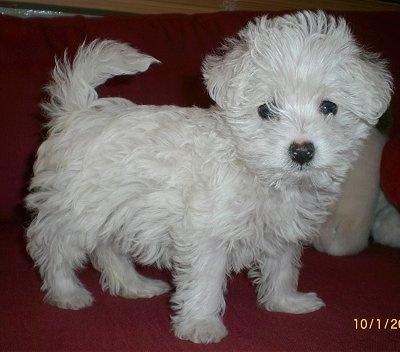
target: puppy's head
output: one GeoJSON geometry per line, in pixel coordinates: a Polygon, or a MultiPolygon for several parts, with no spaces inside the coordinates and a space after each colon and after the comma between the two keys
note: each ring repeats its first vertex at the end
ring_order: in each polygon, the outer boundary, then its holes
{"type": "Polygon", "coordinates": [[[304,12],[269,19],[265,16],[256,19],[239,32],[237,38],[229,39],[223,47],[220,54],[208,56],[203,65],[204,79],[210,95],[223,111],[230,126],[240,154],[259,176],[277,184],[283,180],[295,182],[311,175],[317,181],[331,182],[333,178],[344,176],[352,160],[356,157],[358,148],[371,126],[375,125],[389,104],[392,90],[392,79],[385,62],[377,55],[366,51],[358,45],[344,19],[337,19],[322,12],[304,12]]]}

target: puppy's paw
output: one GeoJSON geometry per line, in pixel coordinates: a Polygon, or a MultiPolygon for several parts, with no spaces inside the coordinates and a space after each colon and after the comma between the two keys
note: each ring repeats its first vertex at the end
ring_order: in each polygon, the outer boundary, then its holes
{"type": "Polygon", "coordinates": [[[92,305],[94,301],[93,297],[89,291],[82,287],[77,287],[77,288],[67,293],[60,294],[56,294],[49,292],[45,297],[45,301],[50,304],[58,307],[64,309],[78,310],[92,305]]]}
{"type": "Polygon", "coordinates": [[[222,322],[220,318],[215,317],[211,317],[206,319],[187,321],[183,321],[180,323],[174,325],[174,329],[175,335],[179,338],[183,340],[189,340],[195,343],[201,343],[205,344],[212,343],[216,343],[226,336],[228,332],[226,328],[222,322]]]}
{"type": "Polygon", "coordinates": [[[116,295],[118,295],[127,298],[149,298],[163,294],[168,292],[171,288],[168,283],[161,280],[157,280],[141,277],[140,281],[136,281],[131,285],[127,285],[120,288],[116,295]]]}
{"type": "Polygon", "coordinates": [[[324,302],[313,292],[305,293],[294,292],[296,293],[289,295],[283,295],[274,299],[270,301],[265,304],[265,308],[270,311],[283,312],[295,314],[299,314],[312,312],[317,310],[325,306],[324,302]]]}

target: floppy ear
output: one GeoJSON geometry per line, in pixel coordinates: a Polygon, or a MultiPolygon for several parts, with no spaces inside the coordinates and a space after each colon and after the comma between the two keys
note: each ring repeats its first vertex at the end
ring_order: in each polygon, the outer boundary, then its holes
{"type": "Polygon", "coordinates": [[[246,67],[250,64],[248,58],[248,51],[245,47],[245,44],[236,40],[231,40],[228,45],[222,48],[222,55],[211,55],[207,56],[203,63],[202,69],[204,81],[210,96],[222,109],[233,109],[238,106],[243,98],[243,92],[248,81],[248,75],[251,71],[246,67]]]}
{"type": "Polygon", "coordinates": [[[363,50],[358,53],[358,59],[351,61],[347,69],[351,77],[351,82],[346,93],[352,102],[351,106],[354,113],[369,124],[376,125],[379,119],[388,108],[393,90],[392,82],[393,82],[392,76],[387,68],[387,63],[377,54],[363,50]]]}

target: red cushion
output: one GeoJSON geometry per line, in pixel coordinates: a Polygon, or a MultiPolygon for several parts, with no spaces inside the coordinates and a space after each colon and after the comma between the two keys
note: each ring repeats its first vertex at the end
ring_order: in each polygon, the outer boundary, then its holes
{"type": "Polygon", "coordinates": [[[400,138],[393,138],[386,144],[383,151],[381,167],[381,182],[382,188],[390,201],[400,209],[400,138]]]}
{"type": "MultiPolygon", "coordinates": [[[[43,133],[40,129],[41,118],[38,105],[43,96],[41,88],[47,83],[50,70],[54,63],[54,55],[61,56],[67,47],[72,55],[79,44],[85,40],[90,41],[97,37],[121,40],[127,42],[162,61],[162,65],[154,65],[148,72],[134,77],[114,79],[99,91],[105,95],[119,95],[133,100],[137,103],[191,105],[208,106],[210,102],[201,80],[200,67],[203,57],[219,46],[224,37],[233,35],[256,13],[246,12],[208,14],[188,16],[184,15],[152,15],[98,18],[71,17],[67,18],[38,18],[22,19],[0,15],[0,80],[2,90],[0,96],[2,135],[0,139],[0,164],[2,168],[0,174],[0,221],[15,221],[24,218],[23,199],[30,174],[35,152],[43,133]]],[[[399,13],[345,13],[347,18],[360,41],[379,51],[392,63],[391,68],[397,82],[400,79],[400,46],[394,44],[393,38],[400,38],[399,13]]],[[[394,134],[400,135],[400,99],[398,94],[393,101],[392,113],[396,117],[394,134]]],[[[383,182],[400,182],[392,177],[383,177],[383,182]]],[[[385,189],[389,191],[394,187],[386,184],[385,189]]],[[[383,173],[391,173],[391,169],[383,169],[383,173]]]]}
{"type": "MultiPolygon", "coordinates": [[[[100,289],[98,273],[89,268],[79,274],[80,279],[93,294],[97,302],[92,307],[77,311],[58,309],[42,302],[43,295],[40,291],[41,282],[29,259],[22,254],[23,242],[22,236],[23,230],[19,225],[0,225],[0,291],[1,307],[0,351],[92,351],[207,352],[318,351],[400,351],[400,320],[398,306],[400,287],[400,273],[399,268],[400,250],[374,245],[355,257],[332,257],[311,249],[306,250],[303,259],[304,265],[301,271],[299,287],[302,291],[315,290],[326,303],[326,307],[313,313],[296,315],[283,313],[269,312],[257,306],[255,291],[245,273],[232,276],[228,283],[224,321],[230,334],[219,343],[206,346],[176,339],[171,331],[170,318],[172,312],[168,303],[170,293],[149,299],[128,299],[111,296],[100,289]]],[[[169,280],[169,272],[160,272],[152,268],[139,268],[143,274],[150,277],[169,280]]]]}
{"type": "Polygon", "coordinates": [[[191,16],[177,15],[98,18],[85,18],[81,17],[45,19],[39,18],[22,19],[4,16],[0,16],[0,80],[2,87],[0,98],[1,113],[0,164],[2,168],[0,174],[0,221],[13,221],[20,220],[24,217],[23,200],[31,171],[36,149],[44,132],[40,130],[41,119],[38,104],[44,98],[42,88],[48,80],[50,70],[54,64],[54,55],[61,57],[67,47],[72,55],[79,44],[86,40],[90,41],[98,37],[123,41],[127,42],[162,61],[161,65],[155,65],[145,74],[133,77],[119,78],[110,81],[105,88],[100,89],[101,94],[122,96],[133,100],[138,103],[153,104],[167,104],[208,106],[210,101],[202,84],[200,72],[200,65],[204,55],[220,45],[221,38],[234,33],[253,15],[245,13],[232,13],[227,18],[224,14],[191,16]]]}

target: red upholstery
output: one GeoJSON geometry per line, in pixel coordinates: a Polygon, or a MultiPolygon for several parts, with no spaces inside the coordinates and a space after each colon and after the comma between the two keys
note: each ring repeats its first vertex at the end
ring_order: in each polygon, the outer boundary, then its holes
{"type": "Polygon", "coordinates": [[[382,187],[385,193],[392,202],[394,204],[400,209],[400,136],[398,132],[397,137],[393,137],[385,146],[382,157],[381,170],[381,181],[382,187]]]}
{"type": "MultiPolygon", "coordinates": [[[[200,63],[205,54],[218,47],[223,37],[233,34],[252,17],[254,13],[239,12],[189,16],[173,15],[91,18],[22,19],[0,16],[0,105],[1,109],[0,152],[0,350],[89,350],[204,351],[319,350],[400,350],[399,323],[384,327],[385,319],[399,319],[400,265],[400,251],[373,245],[360,255],[346,258],[333,258],[308,249],[304,257],[305,266],[300,277],[300,289],[305,290],[316,290],[325,301],[327,307],[315,313],[297,316],[267,312],[257,307],[253,288],[244,274],[234,276],[228,287],[226,321],[230,335],[219,344],[205,347],[177,340],[170,331],[168,295],[146,300],[128,300],[111,296],[102,292],[98,284],[98,275],[90,268],[81,273],[82,279],[95,296],[97,302],[93,307],[80,311],[65,311],[43,304],[39,278],[24,250],[23,227],[26,217],[23,207],[23,198],[37,147],[44,133],[40,128],[42,121],[38,104],[44,97],[42,91],[54,62],[54,55],[61,56],[67,46],[72,55],[81,42],[99,37],[125,41],[160,60],[164,63],[153,67],[146,73],[133,77],[115,78],[99,91],[101,95],[119,95],[141,103],[209,106],[210,101],[201,82],[200,63]],[[364,319],[373,324],[371,328],[356,330],[354,319],[364,319]],[[376,319],[382,319],[380,330],[376,319]]],[[[381,52],[389,59],[396,82],[400,82],[400,47],[396,41],[400,36],[400,13],[345,13],[361,42],[381,52]]],[[[400,205],[399,175],[400,144],[396,140],[400,135],[400,95],[396,93],[392,105],[392,113],[395,118],[392,140],[385,150],[382,171],[383,187],[394,204],[400,205]]],[[[146,268],[144,272],[157,277],[169,278],[169,273],[146,268]]]]}

